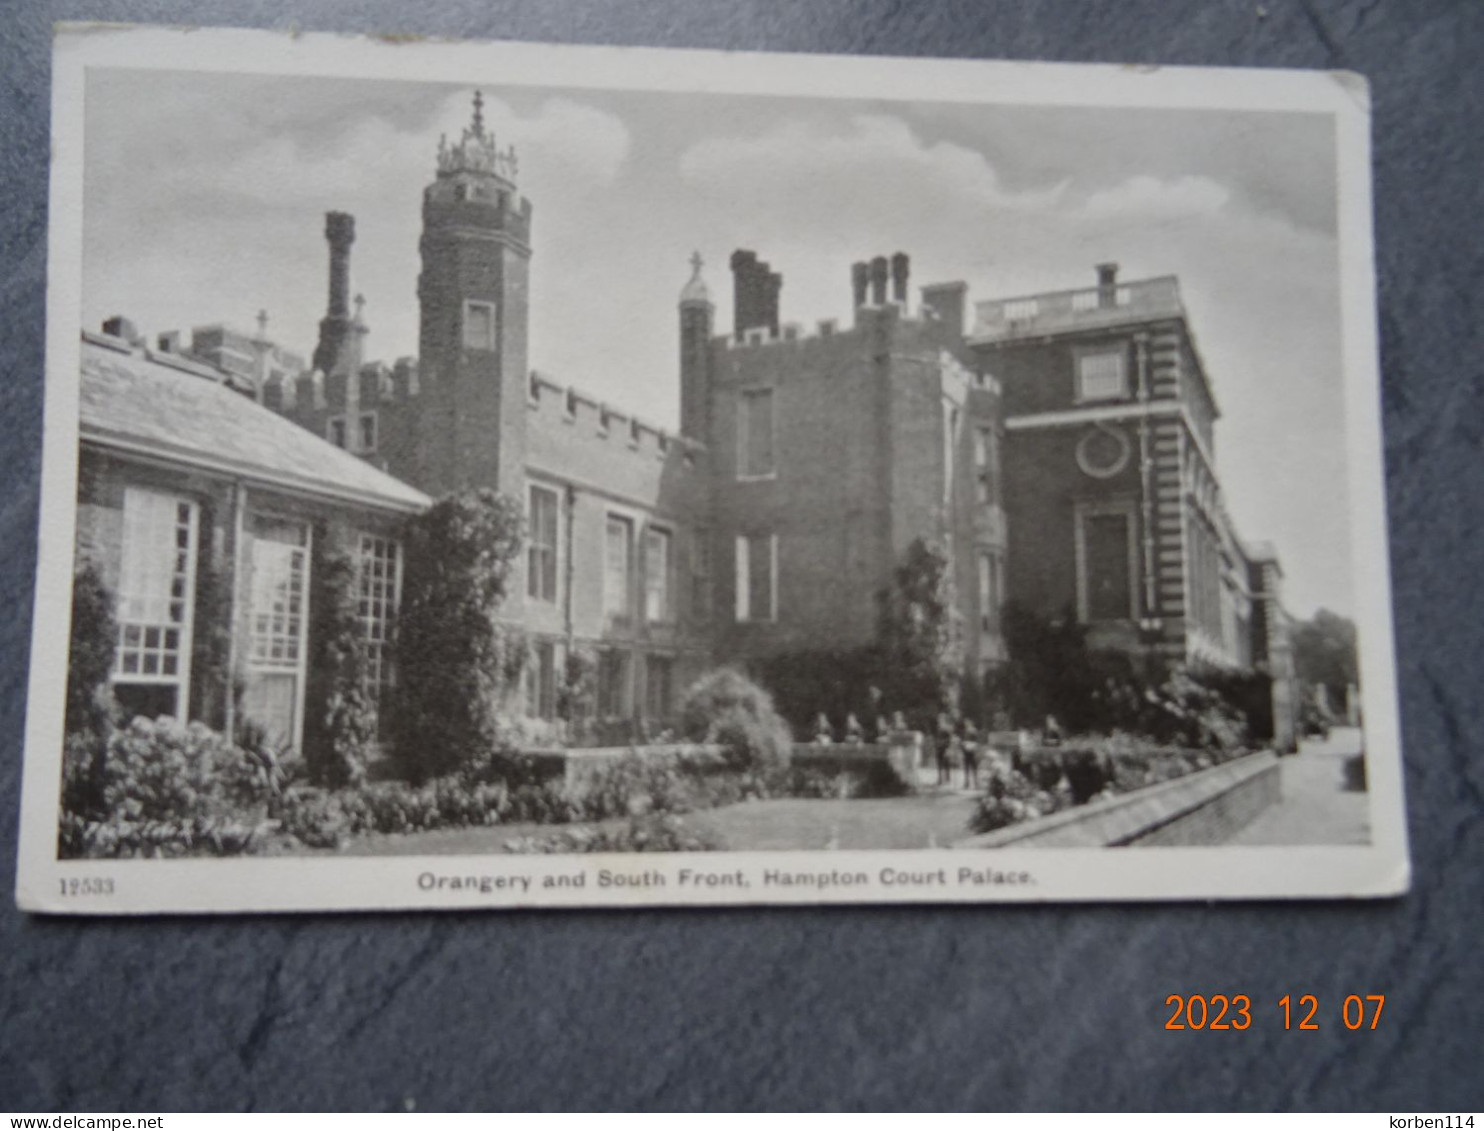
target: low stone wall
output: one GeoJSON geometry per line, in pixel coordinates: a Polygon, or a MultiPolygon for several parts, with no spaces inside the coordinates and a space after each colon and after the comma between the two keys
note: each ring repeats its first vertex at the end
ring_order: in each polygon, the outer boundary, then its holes
{"type": "Polygon", "coordinates": [[[791,760],[795,766],[836,774],[869,773],[873,767],[879,766],[888,769],[902,785],[909,788],[915,786],[917,780],[916,769],[919,756],[915,736],[908,734],[900,741],[872,744],[794,744],[791,760]]]}
{"type": "Polygon", "coordinates": [[[1276,754],[1264,750],[1213,768],[1129,793],[968,838],[956,846],[961,848],[1086,847],[1201,845],[1220,844],[1281,797],[1281,771],[1276,754]]]}
{"type": "MultiPolygon", "coordinates": [[[[561,779],[568,786],[579,786],[624,758],[633,755],[660,760],[685,760],[707,772],[724,772],[726,767],[720,747],[683,743],[662,745],[531,749],[523,752],[540,781],[561,779]]],[[[904,786],[910,787],[916,784],[917,748],[909,740],[901,743],[850,745],[795,744],[792,753],[793,765],[832,774],[868,774],[879,767],[891,772],[904,786]]]]}
{"type": "Polygon", "coordinates": [[[695,744],[668,744],[662,745],[538,749],[523,751],[541,780],[561,779],[568,787],[580,787],[624,758],[633,755],[656,760],[687,760],[702,767],[705,772],[724,770],[721,747],[695,744]]]}

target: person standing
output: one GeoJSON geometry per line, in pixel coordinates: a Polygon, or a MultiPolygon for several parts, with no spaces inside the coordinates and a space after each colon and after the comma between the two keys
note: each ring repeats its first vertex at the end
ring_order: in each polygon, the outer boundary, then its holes
{"type": "Polygon", "coordinates": [[[951,785],[951,748],[954,737],[953,721],[947,711],[941,711],[938,717],[935,739],[935,749],[937,769],[937,785],[951,785]]]}
{"type": "Polygon", "coordinates": [[[963,763],[963,787],[977,789],[979,785],[978,767],[980,739],[979,731],[971,719],[966,716],[961,723],[960,741],[963,763]]]}

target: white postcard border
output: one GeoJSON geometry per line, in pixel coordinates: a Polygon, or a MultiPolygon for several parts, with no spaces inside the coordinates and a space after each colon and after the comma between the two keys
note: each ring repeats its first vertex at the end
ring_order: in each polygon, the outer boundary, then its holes
{"type": "Polygon", "coordinates": [[[988,902],[1367,897],[1400,895],[1409,884],[1387,549],[1371,217],[1369,99],[1363,78],[1343,73],[816,56],[500,43],[459,43],[237,29],[193,30],[89,24],[58,26],[54,53],[45,409],[39,539],[17,881],[17,903],[31,911],[104,914],[554,906],[872,902],[988,902]],[[90,66],[233,73],[248,61],[257,73],[516,85],[881,98],[983,103],[1329,112],[1337,125],[1343,350],[1357,605],[1364,611],[1361,656],[1372,844],[1350,848],[1041,849],[1032,851],[779,852],[590,856],[299,857],[121,861],[56,859],[62,724],[75,517],[85,76],[90,66]],[[819,887],[768,884],[768,870],[792,873],[863,872],[870,882],[819,887]],[[531,886],[450,887],[436,877],[524,876],[531,886]],[[1031,876],[1033,883],[957,883],[962,867],[1031,876]],[[743,875],[748,886],[679,886],[681,872],[743,875]],[[631,876],[652,871],[667,877],[667,886],[599,886],[599,874],[631,876]],[[64,895],[67,879],[111,879],[114,896],[64,895]],[[944,868],[945,882],[885,883],[881,873],[892,868],[925,874],[944,868]],[[542,887],[546,876],[585,874],[583,886],[542,887]]]}

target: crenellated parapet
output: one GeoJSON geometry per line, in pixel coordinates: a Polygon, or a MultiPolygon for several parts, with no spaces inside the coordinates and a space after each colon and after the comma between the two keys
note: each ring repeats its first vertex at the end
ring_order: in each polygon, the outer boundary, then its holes
{"type": "Polygon", "coordinates": [[[612,453],[624,453],[636,460],[660,461],[682,469],[701,466],[707,450],[700,442],[680,436],[605,402],[600,398],[577,387],[560,383],[544,374],[533,371],[530,376],[528,400],[528,423],[532,429],[598,444],[612,453]]]}

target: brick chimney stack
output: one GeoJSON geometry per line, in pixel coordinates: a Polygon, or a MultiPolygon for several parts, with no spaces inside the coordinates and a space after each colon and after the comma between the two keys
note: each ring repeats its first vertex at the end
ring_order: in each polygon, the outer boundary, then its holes
{"type": "Polygon", "coordinates": [[[738,248],[732,255],[730,261],[734,285],[734,320],[733,333],[736,341],[743,341],[748,329],[765,328],[771,337],[777,338],[779,330],[779,302],[782,283],[781,274],[772,271],[768,263],[759,260],[753,251],[738,248]]]}
{"type": "Polygon", "coordinates": [[[887,258],[881,255],[871,259],[870,266],[871,292],[872,291],[871,301],[874,306],[884,306],[887,301],[887,287],[889,270],[887,258]]]}
{"type": "Polygon", "coordinates": [[[320,336],[313,358],[313,367],[327,374],[334,369],[352,325],[350,314],[350,250],[355,238],[354,216],[343,212],[328,212],[326,216],[325,236],[329,246],[329,290],[326,316],[320,321],[320,336]]]}
{"type": "Polygon", "coordinates": [[[870,276],[870,269],[868,263],[861,261],[853,264],[851,270],[854,309],[859,309],[867,304],[870,276]]]}
{"type": "Polygon", "coordinates": [[[908,286],[910,263],[908,255],[899,251],[892,256],[890,262],[892,285],[892,301],[901,306],[905,311],[908,301],[908,286]]]}

